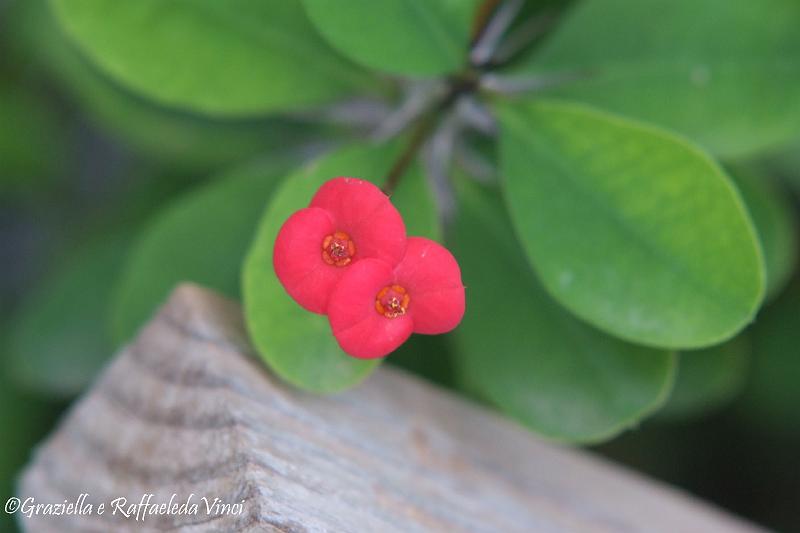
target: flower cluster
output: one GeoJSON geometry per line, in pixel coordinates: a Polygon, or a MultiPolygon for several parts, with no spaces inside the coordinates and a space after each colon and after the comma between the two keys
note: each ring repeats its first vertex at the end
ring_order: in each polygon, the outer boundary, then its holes
{"type": "Polygon", "coordinates": [[[431,334],[445,333],[456,327],[465,313],[465,297],[459,266],[450,252],[436,242],[420,237],[407,237],[403,219],[386,195],[376,186],[361,179],[338,177],[323,184],[312,199],[308,207],[295,212],[281,227],[275,242],[273,261],[275,272],[288,294],[304,308],[312,312],[327,315],[334,335],[344,352],[358,358],[376,358],[386,356],[407,340],[412,333],[431,334]]]}

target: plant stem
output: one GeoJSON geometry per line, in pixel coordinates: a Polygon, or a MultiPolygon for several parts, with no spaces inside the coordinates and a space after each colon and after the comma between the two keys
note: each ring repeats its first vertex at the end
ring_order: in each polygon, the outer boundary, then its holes
{"type": "Polygon", "coordinates": [[[486,65],[495,54],[499,44],[514,20],[519,13],[523,6],[525,0],[507,0],[498,5],[490,17],[484,24],[483,30],[478,38],[473,44],[470,53],[470,60],[477,68],[486,65]]]}
{"type": "Polygon", "coordinates": [[[492,15],[502,0],[484,0],[478,7],[472,30],[471,42],[474,43],[479,39],[485,30],[490,20],[492,15]]]}
{"type": "Polygon", "coordinates": [[[478,86],[478,79],[473,73],[468,72],[451,80],[447,93],[440,101],[434,104],[430,110],[419,119],[411,135],[410,141],[388,172],[382,189],[387,195],[391,195],[420,148],[438,121],[439,115],[456,102],[461,95],[472,91],[478,86]]]}
{"type": "Polygon", "coordinates": [[[413,132],[409,143],[397,159],[389,171],[382,189],[387,195],[391,195],[408,167],[413,160],[417,152],[431,131],[436,121],[434,113],[430,113],[422,117],[413,132]]]}
{"type": "MultiPolygon", "coordinates": [[[[462,73],[450,79],[447,93],[425,113],[419,118],[411,135],[410,141],[388,172],[382,189],[387,195],[391,195],[419,150],[438,122],[439,116],[458,100],[460,96],[473,92],[479,85],[479,72],[468,66],[462,73]]],[[[492,20],[492,16],[502,0],[485,0],[481,5],[478,11],[473,32],[473,43],[478,41],[484,33],[492,20]]]]}

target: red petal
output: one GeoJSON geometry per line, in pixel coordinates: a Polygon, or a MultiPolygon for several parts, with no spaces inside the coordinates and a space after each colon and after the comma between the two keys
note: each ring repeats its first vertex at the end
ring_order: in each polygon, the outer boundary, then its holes
{"type": "Polygon", "coordinates": [[[328,305],[328,316],[333,333],[342,349],[350,355],[359,358],[377,358],[386,356],[406,341],[412,332],[413,324],[411,318],[407,315],[389,319],[378,313],[375,308],[376,295],[385,286],[391,284],[394,276],[391,266],[383,261],[372,259],[365,259],[354,263],[346,269],[347,273],[342,278],[333,293],[328,305]]]}
{"type": "Polygon", "coordinates": [[[406,288],[410,297],[408,313],[413,319],[415,333],[430,334],[438,334],[448,332],[456,327],[462,319],[465,309],[465,296],[460,269],[455,259],[447,249],[435,242],[421,237],[410,237],[407,242],[406,253],[403,259],[395,269],[395,279],[398,284],[406,288]]]}
{"type": "Polygon", "coordinates": [[[339,177],[330,180],[321,186],[310,203],[310,207],[323,208],[332,215],[337,230],[348,233],[355,243],[356,249],[355,259],[370,257],[381,259],[393,265],[397,264],[403,256],[406,243],[406,231],[401,215],[382,191],[372,183],[360,179],[345,177],[339,177]]]}
{"type": "Polygon", "coordinates": [[[282,226],[276,239],[273,252],[273,264],[275,272],[288,294],[304,308],[312,312],[324,314],[329,297],[345,269],[326,264],[322,258],[322,241],[335,230],[332,218],[325,210],[317,208],[305,208],[294,213],[282,226]]]}

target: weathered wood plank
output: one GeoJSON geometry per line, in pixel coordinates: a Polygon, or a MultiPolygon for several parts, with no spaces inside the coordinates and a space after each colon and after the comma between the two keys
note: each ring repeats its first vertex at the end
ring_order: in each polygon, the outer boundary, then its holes
{"type": "Polygon", "coordinates": [[[756,528],[679,493],[578,450],[546,444],[513,423],[398,370],[384,367],[357,389],[330,398],[306,394],[282,384],[252,358],[237,305],[197,286],[180,286],[160,312],[132,344],[124,349],[36,454],[20,481],[19,495],[43,504],[76,500],[85,492],[94,507],[91,515],[21,517],[20,523],[29,531],[131,531],[177,529],[184,531],[299,531],[596,532],[746,532],[756,528]],[[144,494],[153,494],[151,503],[167,502],[174,493],[181,504],[192,494],[199,507],[197,514],[149,515],[139,521],[116,514],[108,503],[121,496],[138,503],[144,494]],[[207,514],[200,497],[242,504],[241,514],[207,514]],[[107,504],[103,516],[96,513],[99,503],[107,504]]]}

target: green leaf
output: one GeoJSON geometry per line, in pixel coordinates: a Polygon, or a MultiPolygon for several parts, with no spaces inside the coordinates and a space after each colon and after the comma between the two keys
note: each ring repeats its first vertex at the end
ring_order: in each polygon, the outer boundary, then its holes
{"type": "Polygon", "coordinates": [[[800,15],[800,4],[794,0],[762,0],[757,2],[722,0],[587,0],[578,3],[539,52],[512,70],[512,74],[549,76],[567,74],[578,78],[555,89],[554,94],[582,101],[665,126],[685,134],[719,155],[731,156],[747,155],[784,142],[800,133],[800,33],[796,30],[800,15]]]}
{"type": "Polygon", "coordinates": [[[222,167],[270,151],[286,152],[305,140],[319,135],[318,128],[275,117],[259,119],[236,119],[205,116],[169,109],[132,93],[111,80],[81,56],[78,49],[68,38],[56,20],[47,0],[28,0],[16,3],[10,13],[10,25],[18,35],[17,39],[25,45],[25,58],[33,58],[77,104],[93,123],[136,151],[183,170],[199,169],[206,173],[212,168],[222,167]]]}
{"type": "Polygon", "coordinates": [[[239,298],[241,264],[252,238],[260,216],[278,179],[286,170],[288,164],[270,161],[251,164],[233,171],[178,199],[160,211],[146,227],[133,248],[117,287],[112,314],[112,330],[117,344],[129,340],[166,299],[173,288],[182,281],[192,281],[217,290],[233,298],[239,298]]]}
{"type": "Polygon", "coordinates": [[[29,295],[14,320],[9,338],[9,371],[13,379],[21,386],[44,394],[56,396],[70,396],[78,393],[86,386],[105,362],[113,355],[114,347],[105,327],[108,314],[111,294],[124,260],[130,238],[122,232],[91,241],[70,257],[29,295]]]}
{"type": "Polygon", "coordinates": [[[465,318],[455,332],[457,350],[454,360],[465,384],[540,434],[556,440],[575,442],[595,442],[607,439],[636,423],[659,407],[666,398],[673,380],[674,358],[669,352],[629,344],[604,334],[575,319],[553,301],[541,287],[523,258],[509,222],[503,213],[498,198],[467,189],[461,198],[452,249],[461,266],[468,302],[465,318]]]}
{"type": "Polygon", "coordinates": [[[414,0],[348,0],[344,2],[325,0],[302,0],[308,15],[322,35],[344,54],[360,64],[391,73],[414,76],[430,76],[455,72],[466,64],[472,17],[478,4],[477,0],[428,0],[421,2],[414,0]]]}
{"type": "Polygon", "coordinates": [[[163,104],[215,114],[236,115],[254,114],[324,103],[345,96],[358,88],[371,87],[374,82],[330,51],[308,21],[298,0],[137,0],[132,2],[112,0],[52,0],[60,21],[68,33],[99,66],[125,85],[163,104]]]}
{"type": "Polygon", "coordinates": [[[797,261],[798,245],[797,223],[790,200],[770,176],[761,174],[751,169],[737,169],[731,174],[746,204],[760,239],[765,261],[767,284],[767,296],[771,298],[778,294],[785,286],[791,276],[797,261]]]}
{"type": "MultiPolygon", "coordinates": [[[[336,176],[347,175],[380,183],[397,156],[397,146],[391,145],[382,147],[361,146],[341,150],[326,156],[290,175],[275,195],[265,213],[244,265],[243,288],[246,323],[255,347],[273,371],[288,382],[307,390],[323,393],[336,392],[357,384],[375,368],[379,361],[354,359],[340,350],[332,334],[326,317],[308,312],[295,303],[286,293],[273,271],[272,254],[274,242],[280,227],[292,213],[306,206],[317,189],[326,181],[336,176]]],[[[392,200],[404,217],[408,233],[433,237],[438,235],[432,201],[427,192],[419,166],[414,164],[403,178],[392,200]]]]}
{"type": "Polygon", "coordinates": [[[702,416],[711,412],[727,404],[741,391],[746,379],[750,354],[750,346],[746,336],[740,335],[725,343],[701,350],[680,353],[678,357],[678,370],[673,390],[669,400],[658,414],[659,418],[673,420],[702,416]]]}
{"type": "Polygon", "coordinates": [[[669,348],[698,348],[718,343],[734,335],[752,319],[763,297],[764,269],[756,233],[736,189],[714,161],[692,145],[665,132],[578,105],[543,102],[502,107],[501,166],[506,199],[523,247],[548,291],[569,310],[599,328],[633,342],[669,348]]]}
{"type": "Polygon", "coordinates": [[[741,402],[742,412],[759,427],[785,432],[800,434],[800,388],[797,383],[800,372],[800,297],[800,279],[796,279],[782,295],[773,303],[765,308],[752,330],[753,345],[751,370],[749,374],[747,386],[741,402]]]}

